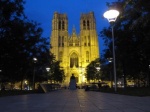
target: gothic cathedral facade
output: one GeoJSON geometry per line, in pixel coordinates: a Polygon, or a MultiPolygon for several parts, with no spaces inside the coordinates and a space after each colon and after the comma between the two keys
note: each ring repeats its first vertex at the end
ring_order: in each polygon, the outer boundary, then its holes
{"type": "Polygon", "coordinates": [[[85,76],[86,70],[85,70],[87,65],[92,61],[98,58],[99,58],[99,53],[98,36],[96,30],[96,22],[95,17],[93,12],[90,12],[85,14],[81,14],[80,21],[80,34],[77,34],[75,28],[73,28],[72,33],[73,34],[69,34],[68,31],[68,18],[66,14],[61,14],[57,12],[55,12],[53,16],[52,25],[52,29],[50,39],[50,43],[52,47],[53,48],[49,50],[55,55],[56,60],[60,61],[60,65],[63,69],[65,74],[65,79],[64,84],[67,85],[69,84],[70,78],[72,75],[73,74],[76,78],[77,83],[79,84],[83,84],[87,81],[85,76]]]}

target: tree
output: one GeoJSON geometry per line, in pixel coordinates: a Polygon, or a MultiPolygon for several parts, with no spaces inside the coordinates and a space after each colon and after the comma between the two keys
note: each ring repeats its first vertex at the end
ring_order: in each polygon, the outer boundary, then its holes
{"type": "Polygon", "coordinates": [[[42,37],[42,28],[39,27],[40,24],[34,21],[32,21],[28,20],[23,11],[24,9],[24,0],[1,0],[0,3],[0,17],[1,15],[0,22],[0,47],[1,51],[0,60],[0,69],[2,70],[2,74],[3,78],[2,81],[6,82],[7,81],[12,82],[12,83],[16,81],[21,81],[26,78],[27,79],[32,80],[33,72],[33,57],[35,57],[38,59],[38,63],[36,65],[36,69],[40,71],[37,72],[37,77],[39,76],[41,77],[43,73],[42,67],[43,68],[52,61],[54,57],[53,56],[49,51],[50,46],[48,40],[47,42],[47,38],[42,37]]]}
{"type": "Polygon", "coordinates": [[[101,79],[102,78],[100,70],[98,70],[98,67],[100,69],[100,62],[99,58],[97,59],[96,59],[89,64],[86,68],[86,77],[88,81],[93,80],[94,80],[94,83],[97,79],[97,81],[101,79]]]}
{"type": "Polygon", "coordinates": [[[55,82],[63,82],[63,81],[65,77],[64,73],[63,68],[61,68],[59,64],[61,63],[58,61],[53,62],[53,65],[50,67],[52,68],[51,75],[51,79],[55,82]]]}

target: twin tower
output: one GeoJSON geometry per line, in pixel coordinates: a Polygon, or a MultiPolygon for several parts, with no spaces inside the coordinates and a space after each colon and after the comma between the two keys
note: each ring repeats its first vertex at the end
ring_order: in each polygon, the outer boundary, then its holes
{"type": "Polygon", "coordinates": [[[96,22],[93,11],[86,14],[81,14],[80,21],[80,32],[81,33],[77,34],[75,28],[73,28],[72,33],[73,34],[69,34],[68,31],[68,18],[66,14],[61,14],[57,12],[55,12],[53,16],[52,24],[52,28],[50,40],[50,43],[52,47],[51,51],[55,56],[56,60],[60,61],[60,65],[64,71],[65,75],[65,80],[63,84],[68,85],[69,85],[70,78],[72,75],[72,73],[75,77],[78,84],[82,84],[86,83],[86,72],[85,70],[87,65],[92,61],[98,58],[99,58],[99,51],[98,38],[96,30],[96,22]]]}

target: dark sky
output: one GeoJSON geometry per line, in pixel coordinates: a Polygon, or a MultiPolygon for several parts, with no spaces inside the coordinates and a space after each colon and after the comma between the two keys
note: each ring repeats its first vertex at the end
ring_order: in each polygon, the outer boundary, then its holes
{"type": "MultiPolygon", "coordinates": [[[[106,6],[106,2],[113,2],[117,0],[24,0],[26,1],[25,8],[25,13],[29,20],[33,20],[39,23],[41,23],[41,27],[43,28],[43,37],[45,37],[49,38],[51,33],[52,21],[53,15],[55,11],[59,12],[60,13],[66,13],[68,17],[69,35],[70,33],[71,35],[73,26],[75,26],[77,34],[79,34],[80,26],[80,17],[81,13],[87,13],[91,11],[93,11],[95,15],[96,21],[96,26],[98,35],[99,33],[103,28],[108,26],[109,24],[107,20],[108,19],[103,18],[103,13],[108,10],[108,7],[106,6]]],[[[99,37],[99,41],[100,53],[102,53],[102,50],[105,48],[103,44],[103,40],[99,37]]]]}

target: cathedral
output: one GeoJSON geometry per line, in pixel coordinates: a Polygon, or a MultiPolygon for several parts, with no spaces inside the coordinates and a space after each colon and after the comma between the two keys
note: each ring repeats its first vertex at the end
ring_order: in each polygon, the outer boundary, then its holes
{"type": "Polygon", "coordinates": [[[78,85],[79,84],[83,84],[87,82],[85,75],[86,71],[86,66],[92,61],[98,58],[99,58],[99,53],[98,36],[96,30],[96,22],[95,17],[93,12],[90,12],[85,14],[81,14],[80,19],[80,32],[81,33],[77,34],[75,29],[74,26],[71,34],[68,33],[68,18],[66,14],[62,14],[57,12],[55,12],[53,16],[52,23],[52,29],[50,39],[50,43],[52,47],[53,48],[49,50],[55,55],[56,60],[60,61],[60,65],[64,71],[65,75],[65,79],[64,84],[67,85],[69,84],[70,78],[73,74],[75,77],[78,85]]]}

